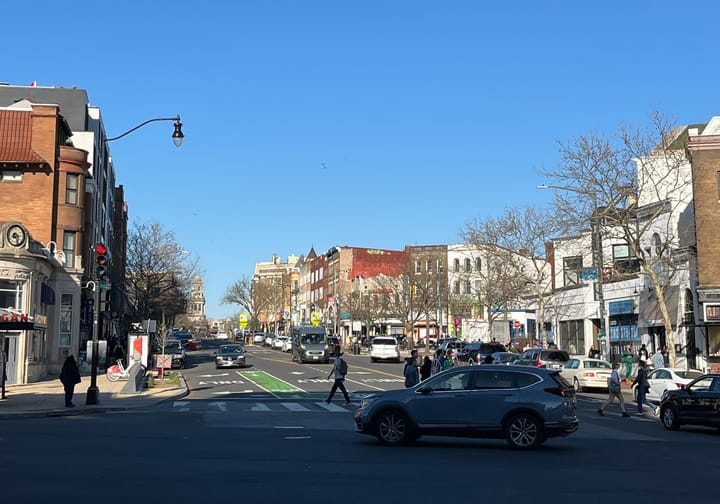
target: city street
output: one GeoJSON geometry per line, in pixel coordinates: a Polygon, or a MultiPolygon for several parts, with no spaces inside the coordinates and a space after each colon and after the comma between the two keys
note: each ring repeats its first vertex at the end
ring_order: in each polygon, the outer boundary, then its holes
{"type": "MultiPolygon", "coordinates": [[[[622,418],[612,406],[602,418],[595,414],[601,396],[582,394],[577,398],[581,430],[567,438],[553,438],[535,452],[513,452],[504,441],[423,437],[413,446],[393,448],[382,446],[373,438],[355,433],[352,418],[353,406],[343,406],[341,399],[329,406],[321,402],[331,383],[324,381],[329,365],[296,365],[287,354],[249,346],[251,367],[246,370],[214,370],[211,347],[202,351],[191,353],[186,376],[193,390],[189,396],[149,408],[99,415],[0,421],[0,463],[4,481],[3,502],[43,502],[60,496],[100,499],[138,498],[142,501],[173,502],[236,500],[258,503],[307,503],[327,500],[349,502],[428,502],[433,500],[552,503],[574,501],[599,504],[622,497],[647,502],[714,502],[717,493],[711,481],[720,467],[715,451],[720,445],[720,436],[715,430],[686,428],[678,432],[667,432],[653,416],[622,418]],[[268,392],[246,373],[264,371],[286,383],[283,390],[268,392]]],[[[400,387],[399,364],[369,364],[369,357],[348,355],[353,396],[370,389],[400,387]]],[[[265,389],[281,389],[266,377],[263,382],[265,389]]]]}

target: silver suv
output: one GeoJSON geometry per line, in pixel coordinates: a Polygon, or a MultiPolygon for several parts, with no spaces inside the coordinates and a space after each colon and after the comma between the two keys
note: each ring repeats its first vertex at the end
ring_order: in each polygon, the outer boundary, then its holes
{"type": "Polygon", "coordinates": [[[550,437],[569,435],[578,429],[574,389],[555,371],[539,368],[522,368],[497,365],[455,367],[438,374],[411,388],[375,393],[365,397],[355,415],[356,432],[376,436],[382,444],[397,445],[409,443],[424,435],[487,438],[505,438],[513,448],[524,449],[537,447],[550,437]]]}

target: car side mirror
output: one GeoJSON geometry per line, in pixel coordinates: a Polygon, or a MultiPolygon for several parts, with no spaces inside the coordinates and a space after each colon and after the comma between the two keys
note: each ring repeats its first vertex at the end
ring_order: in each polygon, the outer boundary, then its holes
{"type": "Polygon", "coordinates": [[[416,391],[422,394],[428,394],[433,391],[432,390],[432,389],[433,388],[424,386],[419,388],[416,391]]]}

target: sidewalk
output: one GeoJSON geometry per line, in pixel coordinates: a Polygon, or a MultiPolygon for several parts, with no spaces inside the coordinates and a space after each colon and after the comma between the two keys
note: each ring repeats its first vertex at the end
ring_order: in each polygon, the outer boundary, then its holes
{"type": "Polygon", "coordinates": [[[187,395],[188,391],[184,378],[180,377],[180,386],[157,386],[140,392],[128,393],[123,392],[127,381],[110,382],[102,372],[97,375],[97,385],[99,392],[98,405],[85,405],[86,393],[92,378],[88,375],[82,375],[82,382],[76,386],[73,401],[75,408],[64,408],[64,388],[57,377],[48,377],[47,380],[25,385],[6,385],[6,400],[0,399],[0,419],[10,419],[52,416],[65,416],[91,414],[125,410],[133,408],[145,407],[187,395]]]}

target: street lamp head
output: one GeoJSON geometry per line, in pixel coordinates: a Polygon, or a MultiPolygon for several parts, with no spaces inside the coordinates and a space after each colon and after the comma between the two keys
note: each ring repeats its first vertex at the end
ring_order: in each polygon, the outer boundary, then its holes
{"type": "Polygon", "coordinates": [[[175,121],[174,126],[174,131],[172,137],[174,143],[176,147],[180,147],[183,143],[184,135],[182,131],[182,124],[180,120],[180,116],[178,115],[175,121]]]}

